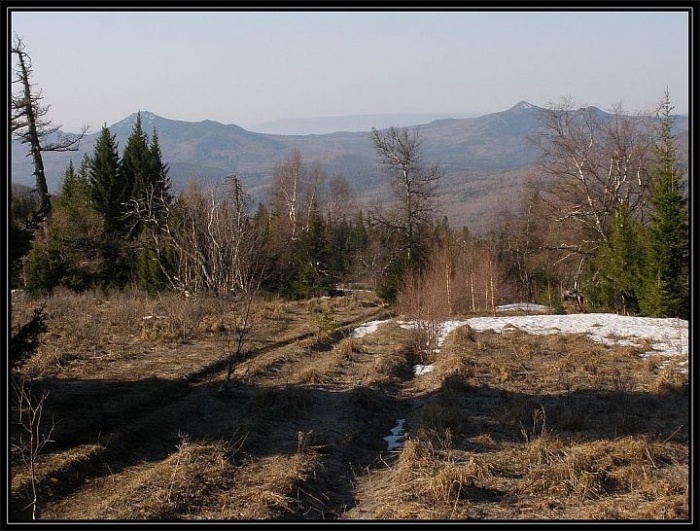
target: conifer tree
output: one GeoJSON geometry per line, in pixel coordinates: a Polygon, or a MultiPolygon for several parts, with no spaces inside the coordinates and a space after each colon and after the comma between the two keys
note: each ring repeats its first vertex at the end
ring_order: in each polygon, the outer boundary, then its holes
{"type": "Polygon", "coordinates": [[[296,266],[296,274],[291,282],[292,296],[306,298],[320,295],[334,284],[334,279],[329,269],[330,259],[330,248],[326,236],[326,228],[317,206],[313,201],[309,214],[309,218],[306,229],[302,231],[300,236],[295,242],[293,254],[293,260],[296,266]]]}
{"type": "Polygon", "coordinates": [[[667,91],[659,113],[661,129],[659,141],[656,147],[657,170],[651,182],[649,204],[651,208],[647,230],[648,247],[643,294],[640,304],[641,309],[644,314],[657,317],[689,317],[689,227],[687,205],[687,200],[681,190],[680,175],[676,165],[676,157],[671,130],[673,122],[671,114],[673,108],[667,91]]]}
{"type": "Polygon", "coordinates": [[[105,262],[99,251],[104,239],[104,218],[94,209],[85,170],[85,163],[81,165],[82,172],[75,172],[72,161],[65,170],[63,184],[53,209],[38,233],[27,263],[26,289],[31,292],[49,292],[57,286],[62,286],[75,290],[82,290],[100,284],[105,273],[104,268],[105,262]]]}
{"type": "Polygon", "coordinates": [[[89,162],[89,180],[92,200],[96,210],[104,216],[107,233],[116,234],[125,232],[123,219],[125,195],[126,190],[119,179],[119,161],[118,146],[114,135],[111,135],[109,129],[104,125],[96,142],[93,155],[89,162]]]}
{"type": "Polygon", "coordinates": [[[172,191],[172,185],[168,174],[170,166],[162,161],[162,154],[156,129],[154,128],[151,139],[149,149],[151,157],[151,169],[148,175],[148,180],[147,185],[153,189],[153,196],[158,199],[161,205],[171,205],[174,199],[172,191]]]}
{"type": "Polygon", "coordinates": [[[628,205],[620,204],[614,214],[612,221],[611,234],[608,241],[602,244],[596,255],[595,262],[596,271],[591,282],[584,289],[591,305],[614,309],[626,313],[637,313],[639,309],[639,300],[645,257],[645,251],[642,238],[642,227],[640,223],[633,215],[628,205]]]}
{"type": "Polygon", "coordinates": [[[91,205],[91,191],[89,183],[89,179],[86,167],[89,163],[89,157],[85,155],[77,172],[75,171],[72,159],[64,174],[64,179],[61,191],[56,201],[56,205],[72,215],[74,215],[83,208],[91,205]]]}
{"type": "MultiPolygon", "coordinates": [[[[153,140],[149,140],[148,136],[143,130],[140,111],[136,117],[135,123],[131,134],[128,139],[121,160],[119,176],[125,187],[125,193],[126,201],[130,202],[129,211],[133,215],[135,211],[147,211],[149,219],[161,219],[167,210],[166,206],[171,205],[173,200],[170,180],[168,174],[168,165],[163,163],[159,141],[155,128],[153,140]]],[[[143,225],[142,214],[130,216],[129,234],[131,238],[137,238],[141,232],[143,225]]]]}
{"type": "MultiPolygon", "coordinates": [[[[135,123],[123,152],[119,169],[119,179],[124,187],[124,196],[126,201],[142,199],[145,195],[148,185],[152,180],[150,176],[153,171],[154,164],[147,134],[143,131],[140,111],[136,117],[135,123]]],[[[137,227],[132,227],[132,236],[136,236],[139,231],[137,227]]]]}
{"type": "Polygon", "coordinates": [[[71,198],[73,197],[76,190],[77,177],[72,160],[71,160],[64,173],[64,177],[61,192],[56,201],[57,204],[63,203],[65,204],[69,203],[71,198]]]}

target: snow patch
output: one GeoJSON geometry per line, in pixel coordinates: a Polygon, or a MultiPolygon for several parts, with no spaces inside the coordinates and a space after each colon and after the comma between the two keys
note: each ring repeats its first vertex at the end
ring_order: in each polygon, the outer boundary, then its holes
{"type": "Polygon", "coordinates": [[[361,338],[369,334],[376,332],[379,326],[383,324],[391,321],[391,318],[386,320],[377,320],[369,322],[362,326],[357,328],[352,332],[351,337],[356,338],[361,338]]]}
{"type": "Polygon", "coordinates": [[[433,365],[423,365],[418,364],[414,365],[414,375],[417,376],[431,372],[434,368],[433,365]]]}
{"type": "Polygon", "coordinates": [[[383,438],[387,442],[389,451],[394,450],[400,448],[403,444],[405,438],[403,434],[404,430],[403,426],[407,419],[397,419],[397,426],[390,430],[391,435],[383,438]]]}
{"type": "Polygon", "coordinates": [[[501,312],[516,311],[520,310],[524,311],[547,312],[551,311],[549,307],[544,305],[531,303],[511,303],[513,304],[500,305],[495,308],[497,312],[501,312]]]}
{"type": "MultiPolygon", "coordinates": [[[[668,357],[688,354],[689,324],[687,320],[675,318],[634,317],[607,313],[590,313],[558,315],[545,314],[518,316],[477,317],[461,320],[448,320],[439,324],[435,343],[434,352],[439,352],[447,336],[457,328],[467,325],[477,332],[492,330],[498,333],[509,333],[520,331],[529,334],[585,334],[593,340],[611,346],[644,346],[645,350],[640,356],[645,357],[659,355],[668,357]]],[[[383,321],[373,321],[354,331],[352,337],[361,337],[376,330],[380,324],[391,321],[391,319],[383,321]]],[[[498,306],[499,311],[509,311],[513,309],[525,309],[544,312],[545,306],[522,303],[512,305],[498,306]]],[[[395,321],[402,329],[415,330],[421,323],[417,321],[395,321]]],[[[424,374],[432,370],[432,365],[414,365],[414,375],[424,374]]]]}

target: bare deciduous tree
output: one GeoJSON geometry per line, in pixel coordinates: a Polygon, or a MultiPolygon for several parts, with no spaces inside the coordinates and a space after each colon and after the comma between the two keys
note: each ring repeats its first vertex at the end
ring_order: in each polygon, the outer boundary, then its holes
{"type": "Polygon", "coordinates": [[[295,149],[289,157],[276,164],[273,172],[271,190],[270,209],[273,216],[279,216],[283,221],[284,233],[289,235],[291,241],[298,239],[300,231],[308,231],[311,217],[311,210],[316,206],[320,206],[323,188],[327,179],[325,172],[319,163],[305,164],[299,150],[295,149]]]}
{"type": "Polygon", "coordinates": [[[217,297],[221,316],[232,323],[227,328],[227,374],[222,390],[230,383],[235,363],[242,356],[253,322],[253,303],[259,290],[264,269],[261,256],[261,239],[254,226],[249,211],[249,200],[238,177],[232,174],[221,184],[204,193],[194,181],[179,200],[172,204],[156,193],[145,194],[141,199],[131,200],[129,215],[142,224],[155,252],[161,269],[172,289],[189,295],[198,292],[214,293],[217,297]]]}
{"type": "Polygon", "coordinates": [[[437,165],[428,166],[423,162],[420,149],[422,143],[418,130],[392,127],[385,130],[372,129],[370,136],[373,142],[381,164],[389,177],[389,185],[398,204],[386,213],[380,206],[373,214],[373,221],[391,230],[398,231],[402,237],[402,249],[410,261],[420,254],[424,243],[421,238],[422,228],[428,224],[437,211],[434,200],[438,182],[442,175],[437,165]]]}
{"type": "Polygon", "coordinates": [[[184,293],[207,292],[218,293],[246,293],[254,279],[259,276],[259,260],[260,240],[254,228],[249,211],[249,200],[237,176],[230,176],[221,184],[204,193],[194,181],[176,203],[170,203],[152,191],[139,199],[133,199],[129,204],[129,216],[143,225],[156,253],[161,269],[172,289],[184,293]]]}
{"type": "Polygon", "coordinates": [[[329,223],[333,224],[343,218],[350,219],[356,210],[355,195],[346,179],[339,175],[329,181],[327,193],[328,197],[326,210],[329,223]]]}
{"type": "Polygon", "coordinates": [[[572,102],[564,101],[543,111],[544,131],[534,142],[543,150],[539,165],[543,173],[554,178],[550,197],[556,221],[573,224],[581,229],[581,238],[575,245],[561,242],[561,246],[577,253],[590,254],[600,243],[609,240],[611,216],[619,205],[626,204],[632,212],[639,212],[642,206],[648,181],[647,169],[653,140],[652,123],[644,118],[627,115],[619,105],[606,115],[594,107],[575,108],[572,102]]]}

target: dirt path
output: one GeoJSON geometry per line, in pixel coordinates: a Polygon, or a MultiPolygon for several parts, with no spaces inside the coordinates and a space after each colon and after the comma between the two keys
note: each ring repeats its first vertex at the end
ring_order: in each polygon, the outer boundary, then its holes
{"type": "MultiPolygon", "coordinates": [[[[364,352],[358,342],[346,352],[338,348],[358,325],[384,314],[376,307],[367,307],[336,319],[334,335],[323,341],[316,340],[317,331],[308,327],[306,319],[297,320],[270,336],[254,339],[258,347],[235,370],[233,387],[220,393],[220,385],[227,366],[221,355],[221,342],[198,341],[168,349],[167,345],[119,350],[117,344],[112,346],[114,353],[108,361],[98,356],[75,364],[59,378],[46,378],[39,387],[53,396],[49,413],[57,414],[56,443],[44,459],[45,472],[39,476],[40,497],[55,500],[43,506],[43,519],[120,518],[134,508],[119,510],[102,502],[115,490],[134,490],[133,484],[158,475],[157,470],[173,460],[185,438],[189,444],[239,443],[236,437],[245,432],[244,448],[239,454],[248,456],[235,464],[237,478],[268,477],[280,466],[280,456],[316,456],[305,464],[293,464],[313,471],[313,478],[295,487],[293,512],[305,514],[311,519],[337,518],[342,508],[353,505],[352,481],[357,473],[375,462],[388,421],[383,412],[391,410],[389,395],[362,387],[362,382],[373,378],[373,352],[364,352]],[[149,378],[133,378],[134,373],[149,374],[149,378]],[[79,372],[83,378],[65,378],[79,372]],[[93,508],[80,514],[75,508],[93,508]],[[299,434],[310,434],[302,443],[299,434]]],[[[14,499],[18,505],[29,485],[18,473],[14,499]]],[[[169,511],[163,508],[133,513],[135,518],[159,518],[169,511]]],[[[209,498],[224,498],[230,482],[223,481],[209,493],[209,498]]],[[[290,507],[275,511],[275,502],[259,515],[284,517],[290,507]]],[[[222,516],[208,503],[201,503],[200,513],[222,516]]],[[[186,518],[195,517],[189,508],[186,518]]]]}

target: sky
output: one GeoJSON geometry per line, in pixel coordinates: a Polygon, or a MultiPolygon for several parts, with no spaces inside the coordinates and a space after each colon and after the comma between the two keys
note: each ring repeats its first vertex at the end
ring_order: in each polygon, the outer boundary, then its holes
{"type": "Polygon", "coordinates": [[[50,108],[48,118],[65,130],[77,132],[85,124],[94,133],[140,110],[149,111],[166,118],[194,122],[208,119],[244,127],[278,119],[397,113],[490,113],[504,110],[523,100],[542,107],[568,99],[582,105],[595,105],[607,111],[620,103],[629,113],[654,109],[668,89],[675,113],[686,114],[689,108],[689,52],[688,11],[505,11],[328,11],[137,11],[129,11],[44,11],[34,10],[10,11],[10,35],[20,36],[33,63],[33,79],[50,108]]]}

